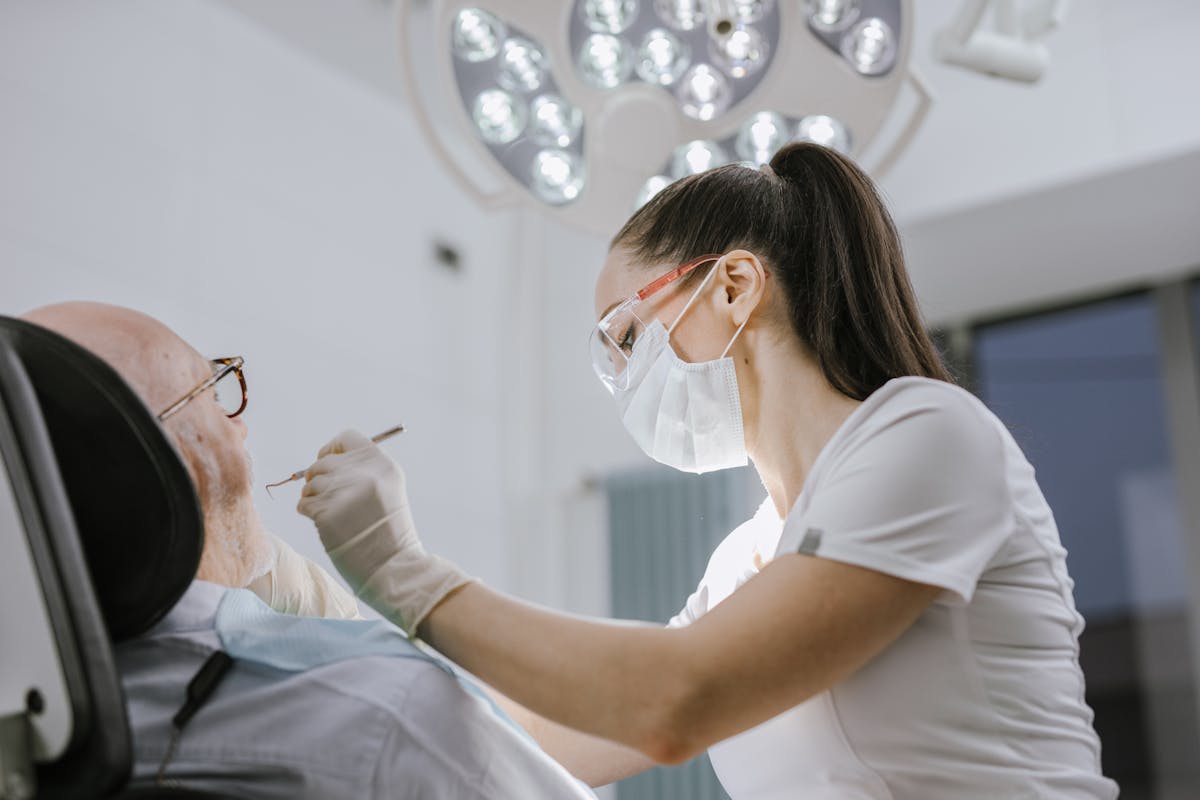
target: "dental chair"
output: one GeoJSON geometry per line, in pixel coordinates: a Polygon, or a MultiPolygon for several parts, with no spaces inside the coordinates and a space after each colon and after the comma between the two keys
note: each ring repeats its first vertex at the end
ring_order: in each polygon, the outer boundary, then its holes
{"type": "Polygon", "coordinates": [[[114,665],[112,645],[148,630],[174,606],[196,574],[203,543],[203,520],[189,475],[152,413],[108,365],[79,346],[38,326],[0,315],[0,800],[91,798],[216,797],[175,788],[126,789],[132,769],[131,737],[120,680],[114,665]]]}

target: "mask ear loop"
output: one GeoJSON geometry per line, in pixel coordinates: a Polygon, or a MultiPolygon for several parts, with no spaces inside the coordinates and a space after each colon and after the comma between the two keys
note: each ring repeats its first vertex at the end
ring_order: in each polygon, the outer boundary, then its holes
{"type": "Polygon", "coordinates": [[[750,319],[749,315],[737,329],[733,337],[719,358],[724,359],[740,334],[750,319]]]}
{"type": "Polygon", "coordinates": [[[690,309],[712,276],[716,272],[716,268],[724,258],[723,256],[715,261],[716,262],[692,296],[688,302],[672,324],[667,330],[668,338],[672,333],[688,310],[690,309]]]}
{"type": "MultiPolygon", "coordinates": [[[[723,256],[715,261],[716,262],[692,296],[688,302],[667,331],[668,339],[680,321],[693,304],[705,287],[709,280],[716,271],[717,267],[724,258],[723,256]]],[[[721,354],[719,358],[724,359],[740,334],[748,322],[750,317],[748,315],[745,321],[739,326],[734,335],[721,354]]]]}

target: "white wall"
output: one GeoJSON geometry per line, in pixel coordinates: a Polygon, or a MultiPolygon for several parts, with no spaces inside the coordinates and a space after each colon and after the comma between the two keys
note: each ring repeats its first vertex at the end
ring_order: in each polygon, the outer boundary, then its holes
{"type": "MultiPolygon", "coordinates": [[[[387,447],[407,466],[416,516],[429,545],[497,586],[513,589],[507,530],[510,510],[505,491],[503,357],[524,344],[512,337],[504,302],[516,242],[511,216],[480,213],[444,179],[403,108],[283,43],[226,9],[194,0],[124,0],[118,3],[6,3],[0,6],[0,313],[15,314],[47,302],[79,298],[121,303],[163,319],[208,355],[245,355],[251,396],[247,419],[260,484],[307,464],[317,447],[344,426],[375,431],[401,420],[412,429],[387,447]],[[431,241],[436,235],[462,246],[464,266],[456,275],[433,263],[431,241]]],[[[299,489],[292,485],[273,500],[257,495],[269,526],[309,555],[324,558],[310,524],[292,510],[299,489]]]]}

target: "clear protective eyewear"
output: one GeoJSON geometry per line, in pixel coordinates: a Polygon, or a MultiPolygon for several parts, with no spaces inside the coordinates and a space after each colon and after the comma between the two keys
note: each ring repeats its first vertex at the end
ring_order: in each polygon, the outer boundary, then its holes
{"type": "Polygon", "coordinates": [[[721,258],[722,254],[707,254],[682,264],[648,284],[636,293],[620,303],[602,317],[591,334],[589,348],[593,366],[597,375],[610,391],[622,391],[628,388],[629,374],[629,364],[634,345],[645,329],[648,321],[639,316],[639,306],[655,293],[698,268],[721,258]]]}

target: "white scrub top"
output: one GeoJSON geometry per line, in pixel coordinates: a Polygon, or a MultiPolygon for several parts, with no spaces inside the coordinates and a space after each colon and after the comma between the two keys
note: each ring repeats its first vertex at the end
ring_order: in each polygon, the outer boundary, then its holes
{"type": "Polygon", "coordinates": [[[1116,798],[1117,785],[1100,774],[1099,748],[1078,662],[1078,637],[1083,627],[1053,516],[1035,480],[1034,471],[1003,424],[975,396],[948,384],[919,377],[892,380],[857,407],[820,453],[787,520],[780,521],[768,498],[754,518],[735,529],[716,550],[698,588],[671,626],[691,624],[756,573],[760,561],[798,552],[860,566],[945,589],[909,630],[849,679],[770,720],[710,749],[712,764],[732,800],[963,800],[1046,798],[1116,798]]]}

